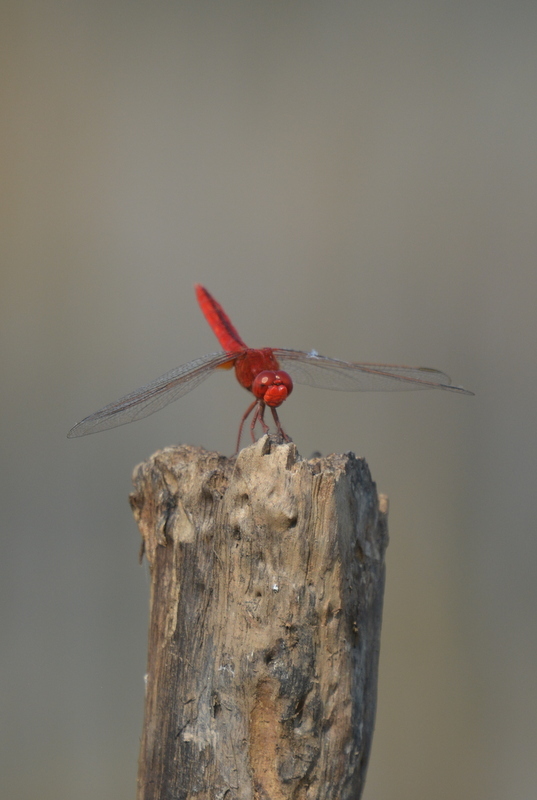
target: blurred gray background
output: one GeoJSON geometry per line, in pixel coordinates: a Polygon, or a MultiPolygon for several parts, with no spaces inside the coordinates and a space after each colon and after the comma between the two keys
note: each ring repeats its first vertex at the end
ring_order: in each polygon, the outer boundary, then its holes
{"type": "Polygon", "coordinates": [[[152,2],[4,0],[0,5],[2,216],[1,250],[2,476],[0,795],[11,800],[132,800],[142,716],[149,581],[137,560],[139,536],[127,502],[132,468],[160,447],[182,441],[232,454],[239,419],[249,399],[230,373],[220,373],[176,404],[142,422],[78,440],[66,440],[67,430],[80,418],[181,363],[220,348],[194,302],[193,282],[202,282],[220,299],[249,345],[312,349],[342,359],[423,364],[443,369],[477,395],[474,399],[445,393],[347,394],[298,387],[280,415],[303,455],[351,450],[367,459],[379,489],[390,497],[390,536],[376,732],[364,800],[528,800],[537,796],[537,539],[535,535],[537,279],[537,5],[533,2],[338,2],[152,2]]]}

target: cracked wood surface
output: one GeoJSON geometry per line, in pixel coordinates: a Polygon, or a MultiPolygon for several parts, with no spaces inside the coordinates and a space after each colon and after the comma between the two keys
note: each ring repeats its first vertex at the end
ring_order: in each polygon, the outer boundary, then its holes
{"type": "Polygon", "coordinates": [[[349,454],[301,460],[293,444],[275,445],[268,436],[230,458],[188,446],[168,447],[136,468],[131,503],[151,570],[151,599],[145,715],[139,763],[137,800],[358,800],[363,789],[374,724],[387,531],[387,498],[379,497],[365,461],[349,454]]]}

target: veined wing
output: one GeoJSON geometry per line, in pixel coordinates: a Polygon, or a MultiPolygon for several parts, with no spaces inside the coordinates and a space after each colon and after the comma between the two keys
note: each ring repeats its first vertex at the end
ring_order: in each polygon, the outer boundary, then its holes
{"type": "Polygon", "coordinates": [[[220,352],[199,358],[168,372],[150,383],[111,403],[76,424],[68,433],[68,437],[72,438],[101,431],[132,422],[150,415],[186,394],[207,378],[216,368],[231,364],[235,361],[237,354],[220,352]]]}
{"type": "Polygon", "coordinates": [[[369,363],[347,362],[322,356],[313,351],[309,353],[294,350],[274,349],[274,354],[282,369],[287,370],[295,382],[321,388],[345,391],[391,391],[433,389],[440,389],[470,395],[474,393],[459,386],[452,385],[449,376],[437,370],[424,367],[414,367],[369,363]]]}

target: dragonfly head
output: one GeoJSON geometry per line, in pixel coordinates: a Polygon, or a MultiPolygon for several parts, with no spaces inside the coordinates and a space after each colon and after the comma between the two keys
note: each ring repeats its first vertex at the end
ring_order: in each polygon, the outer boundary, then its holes
{"type": "Polygon", "coordinates": [[[267,406],[275,408],[282,404],[292,392],[293,386],[292,380],[288,373],[281,371],[264,370],[257,375],[254,380],[251,389],[255,397],[263,401],[267,406]]]}

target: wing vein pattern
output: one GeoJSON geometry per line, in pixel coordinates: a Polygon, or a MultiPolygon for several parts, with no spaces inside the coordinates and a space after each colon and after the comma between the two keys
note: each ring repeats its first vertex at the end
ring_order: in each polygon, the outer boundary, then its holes
{"type": "Polygon", "coordinates": [[[469,395],[473,393],[461,387],[452,385],[449,376],[442,372],[431,368],[389,365],[370,363],[347,362],[322,356],[314,352],[306,353],[301,351],[282,349],[274,349],[274,353],[281,367],[289,372],[294,381],[300,384],[340,391],[390,391],[440,389],[469,395]]]}
{"type": "Polygon", "coordinates": [[[144,386],[107,405],[84,419],[70,430],[68,437],[72,438],[101,431],[128,423],[150,415],[186,394],[206,379],[217,368],[234,362],[238,354],[222,352],[201,357],[168,372],[144,386]]]}

